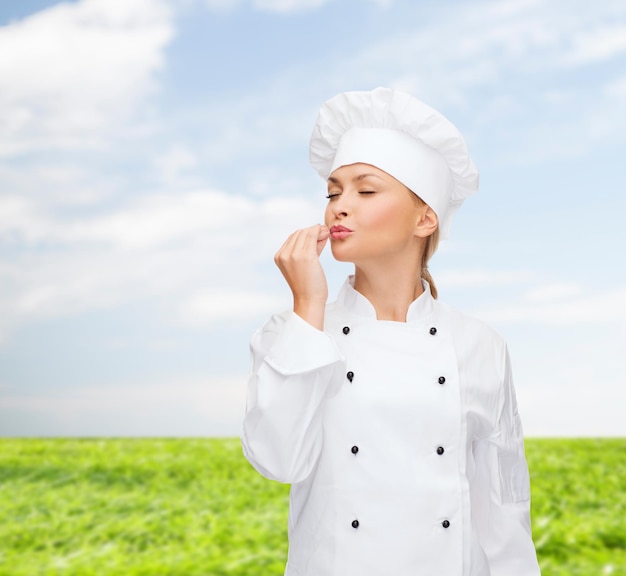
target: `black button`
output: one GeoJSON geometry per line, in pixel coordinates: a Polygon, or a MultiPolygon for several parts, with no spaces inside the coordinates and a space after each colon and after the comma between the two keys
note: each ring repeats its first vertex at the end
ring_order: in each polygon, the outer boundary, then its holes
{"type": "Polygon", "coordinates": [[[352,454],[356,455],[357,454],[359,450],[358,446],[354,445],[356,446],[352,446],[351,450],[352,454]]]}
{"type": "Polygon", "coordinates": [[[438,378],[438,382],[441,386],[442,385],[444,384],[446,380],[445,377],[441,376],[438,378]]]}
{"type": "Polygon", "coordinates": [[[350,328],[348,326],[344,326],[346,327],[343,327],[343,334],[348,335],[350,332],[350,328]]]}
{"type": "Polygon", "coordinates": [[[442,526],[445,528],[449,528],[450,524],[451,523],[447,520],[445,520],[442,522],[442,526]]]}
{"type": "Polygon", "coordinates": [[[429,331],[431,335],[435,335],[437,332],[437,328],[435,327],[431,327],[429,331]]]}
{"type": "Polygon", "coordinates": [[[439,446],[436,451],[438,455],[442,455],[444,452],[445,451],[443,447],[439,446]]]}
{"type": "Polygon", "coordinates": [[[346,375],[349,381],[352,382],[354,377],[354,373],[352,371],[348,371],[346,375]]]}
{"type": "Polygon", "coordinates": [[[353,520],[351,524],[353,528],[357,529],[359,526],[359,521],[357,520],[353,520]]]}

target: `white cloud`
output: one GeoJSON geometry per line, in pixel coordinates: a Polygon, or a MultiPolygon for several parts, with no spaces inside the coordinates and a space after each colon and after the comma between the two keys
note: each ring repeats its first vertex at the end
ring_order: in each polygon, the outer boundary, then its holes
{"type": "MultiPolygon", "coordinates": [[[[250,3],[254,9],[265,12],[283,13],[317,9],[335,0],[251,0],[250,3]]],[[[205,5],[211,10],[218,11],[231,11],[241,7],[244,2],[243,0],[204,0],[205,5]]],[[[384,8],[391,6],[395,0],[368,0],[384,8]]]]}
{"type": "Polygon", "coordinates": [[[154,194],[137,199],[107,213],[103,210],[92,216],[84,215],[74,219],[56,215],[52,208],[46,208],[45,204],[16,196],[0,197],[0,236],[7,244],[16,243],[25,248],[29,245],[45,243],[83,249],[87,245],[116,249],[139,250],[155,249],[181,241],[212,247],[214,251],[240,247],[251,240],[263,244],[263,238],[255,237],[255,233],[266,234],[276,223],[285,231],[291,223],[309,221],[317,216],[317,210],[312,203],[300,198],[278,197],[254,200],[242,195],[230,194],[215,190],[199,190],[177,194],[154,194]]]}
{"type": "Polygon", "coordinates": [[[316,221],[317,209],[312,203],[296,198],[250,199],[243,196],[208,190],[177,194],[152,196],[129,202],[126,206],[109,212],[72,220],[30,200],[14,197],[3,198],[0,207],[0,239],[7,245],[19,246],[20,258],[0,263],[0,325],[5,338],[20,324],[48,317],[80,313],[90,309],[115,306],[126,302],[156,300],[165,315],[186,325],[204,325],[227,315],[239,318],[244,312],[263,312],[277,302],[272,296],[241,288],[253,284],[259,264],[271,265],[273,255],[291,230],[316,221]]]}
{"type": "Polygon", "coordinates": [[[625,14],[623,3],[611,1],[600,4],[515,0],[502,2],[486,1],[455,5],[453,10],[439,3],[436,10],[425,11],[421,5],[415,3],[416,25],[399,28],[397,33],[374,39],[363,51],[338,56],[334,65],[324,71],[324,77],[331,86],[330,93],[350,87],[386,84],[411,92],[450,115],[452,121],[467,114],[466,125],[461,127],[470,141],[478,139],[481,132],[498,135],[501,125],[510,129],[501,137],[507,140],[506,152],[511,160],[525,162],[575,156],[608,139],[623,141],[625,112],[623,100],[611,100],[604,90],[603,83],[616,81],[604,77],[591,83],[584,77],[591,63],[622,57],[626,52],[626,45],[623,22],[625,14]],[[516,132],[512,143],[510,130],[519,121],[526,128],[516,132]],[[553,101],[556,90],[568,105],[553,101]]]}
{"type": "Polygon", "coordinates": [[[70,243],[88,242],[99,243],[120,248],[139,249],[157,248],[177,240],[189,239],[205,231],[217,237],[224,235],[235,235],[242,232],[241,226],[251,218],[255,209],[254,205],[242,196],[232,196],[216,191],[199,191],[178,195],[151,195],[111,214],[83,220],[64,229],[55,230],[61,237],[70,243]]]}
{"type": "MultiPolygon", "coordinates": [[[[168,136],[168,143],[144,137],[140,146],[119,137],[152,123],[150,99],[164,65],[165,50],[174,33],[172,15],[165,0],[85,0],[59,5],[0,29],[0,157],[41,150],[56,152],[1,165],[0,242],[7,257],[0,260],[0,337],[8,338],[16,327],[46,318],[139,302],[166,323],[199,328],[284,307],[272,292],[271,271],[285,288],[270,258],[291,229],[320,220],[317,203],[293,197],[318,181],[306,164],[306,139],[322,96],[332,96],[336,91],[387,83],[410,90],[465,123],[469,140],[503,131],[503,154],[517,154],[526,167],[534,160],[581,154],[599,141],[622,140],[626,130],[626,81],[614,63],[625,54],[618,21],[624,22],[624,0],[598,3],[528,0],[444,4],[400,3],[398,8],[425,18],[404,18],[392,34],[373,35],[353,45],[367,47],[289,66],[289,58],[268,64],[262,88],[233,97],[216,90],[207,106],[182,110],[165,107],[156,121],[168,136]],[[206,173],[217,178],[238,178],[255,199],[206,188],[206,173]],[[86,146],[110,146],[105,154],[84,157],[86,146]],[[237,174],[224,171],[235,158],[237,174]],[[145,194],[155,183],[162,194],[145,194]],[[152,172],[144,181],[133,172],[152,172]],[[194,143],[192,132],[202,132],[202,138],[194,143]],[[593,69],[593,82],[584,75],[593,69]]],[[[63,433],[111,433],[111,419],[120,418],[119,434],[166,434],[171,423],[173,433],[216,433],[220,414],[227,414],[226,429],[233,431],[242,403],[242,379],[237,379],[238,393],[192,379],[173,382],[129,383],[120,408],[119,388],[62,389],[58,395],[32,397],[12,391],[0,419],[13,418],[15,431],[23,417],[63,433]],[[191,414],[188,403],[205,411],[191,414]]],[[[476,314],[515,333],[533,329],[533,334],[577,333],[610,343],[607,333],[625,324],[626,290],[601,288],[593,294],[587,287],[558,282],[536,286],[537,272],[480,269],[435,272],[435,280],[462,293],[477,293],[489,306],[476,314]],[[600,323],[602,330],[584,330],[600,323]],[[506,290],[489,291],[496,284],[506,290]]],[[[571,432],[590,399],[584,380],[596,386],[611,404],[605,411],[594,405],[589,431],[618,430],[602,417],[624,404],[612,377],[617,353],[611,358],[585,348],[564,353],[559,365],[572,365],[571,371],[544,373],[557,346],[551,345],[530,352],[524,365],[538,373],[519,392],[526,429],[534,434],[561,433],[564,420],[571,432]],[[561,401],[572,409],[558,420],[546,407],[561,401]],[[596,373],[598,363],[608,366],[602,379],[596,373]]],[[[256,6],[267,11],[307,10],[323,1],[267,1],[256,6]]],[[[482,246],[453,245],[452,253],[471,263],[482,246]]],[[[332,262],[328,282],[343,282],[346,266],[332,262]]],[[[205,0],[221,9],[241,7],[244,1],[205,0]]],[[[483,150],[499,154],[500,147],[486,145],[483,150]]],[[[558,270],[551,268],[550,278],[558,280],[558,270]]]]}
{"type": "Polygon", "coordinates": [[[572,38],[572,44],[571,51],[563,58],[564,63],[571,65],[577,65],[586,64],[596,61],[607,60],[626,51],[626,24],[620,24],[611,23],[603,25],[589,31],[577,31],[576,35],[572,38]]]}
{"type": "Polygon", "coordinates": [[[556,284],[550,284],[536,287],[532,289],[526,294],[526,298],[530,301],[537,301],[558,300],[563,298],[580,295],[583,290],[581,286],[569,283],[560,283],[556,284]]]}
{"type": "Polygon", "coordinates": [[[550,325],[532,323],[528,328],[523,326],[511,331],[509,342],[520,409],[525,432],[530,435],[553,436],[624,436],[626,432],[626,420],[623,415],[626,404],[626,358],[623,352],[626,335],[626,324],[617,322],[598,325],[584,325],[577,329],[572,324],[550,325]]]}
{"type": "Polygon", "coordinates": [[[604,88],[605,93],[608,97],[618,99],[622,99],[626,97],[626,75],[612,82],[608,83],[604,88]]]}
{"type": "Polygon", "coordinates": [[[235,289],[228,292],[202,291],[191,296],[180,305],[180,315],[183,324],[193,327],[201,327],[210,325],[221,320],[231,320],[248,318],[258,315],[268,315],[286,306],[283,299],[274,294],[245,291],[235,289]]]}
{"type": "Polygon", "coordinates": [[[137,104],[154,86],[154,74],[164,65],[163,50],[174,34],[170,11],[162,0],[82,0],[76,3],[61,3],[0,29],[0,156],[9,156],[29,151],[49,148],[74,149],[102,145],[104,134],[121,127],[137,104]]]}
{"type": "Polygon", "coordinates": [[[475,270],[445,270],[437,273],[436,278],[441,284],[451,288],[457,288],[501,285],[509,285],[530,281],[535,274],[531,272],[523,271],[492,270],[485,269],[475,270]]]}
{"type": "Polygon", "coordinates": [[[313,9],[318,8],[333,0],[253,0],[253,5],[257,10],[272,12],[288,12],[313,9]]]}
{"type": "Polygon", "coordinates": [[[44,217],[36,205],[28,199],[17,195],[0,196],[0,240],[7,244],[36,241],[47,224],[44,217]]]}
{"type": "MultiPolygon", "coordinates": [[[[442,3],[426,8],[418,3],[398,3],[398,14],[404,21],[390,34],[370,35],[367,42],[358,42],[353,52],[345,49],[327,59],[272,69],[262,89],[219,103],[210,110],[196,111],[213,137],[202,143],[198,156],[216,163],[227,163],[236,160],[280,164],[276,159],[302,145],[302,156],[306,154],[306,139],[322,98],[331,96],[340,90],[372,88],[380,83],[411,91],[451,116],[452,121],[465,121],[461,126],[469,141],[496,137],[504,127],[502,153],[516,163],[579,155],[603,138],[622,139],[624,133],[618,120],[619,101],[608,107],[608,96],[603,93],[602,81],[592,84],[578,76],[586,69],[582,62],[573,67],[573,58],[578,59],[590,27],[600,35],[615,29],[616,14],[624,16],[623,4],[609,1],[601,5],[578,2],[575,9],[562,2],[516,1],[455,3],[453,8],[442,3]],[[556,75],[563,72],[570,75],[563,83],[556,75]]],[[[285,0],[263,4],[266,9],[296,10],[308,6],[307,2],[285,0]]],[[[606,57],[618,58],[622,53],[616,49],[606,57]]]]}
{"type": "Polygon", "coordinates": [[[154,163],[154,167],[161,175],[161,180],[165,186],[172,188],[188,187],[196,183],[191,175],[191,171],[198,166],[198,156],[183,144],[176,144],[169,147],[167,151],[155,159],[154,163]]]}
{"type": "Polygon", "coordinates": [[[575,326],[583,324],[624,323],[626,319],[626,288],[598,289],[591,293],[585,292],[576,287],[565,287],[565,285],[539,287],[533,289],[524,300],[503,306],[489,307],[479,311],[480,316],[491,322],[500,324],[519,323],[538,325],[546,324],[567,325],[575,326]]]}
{"type": "Polygon", "coordinates": [[[586,120],[587,134],[593,142],[610,142],[615,140],[618,135],[623,142],[623,137],[626,132],[626,77],[621,77],[602,85],[598,101],[589,106],[586,120]]]}
{"type": "Polygon", "coordinates": [[[182,376],[169,382],[157,378],[152,382],[129,382],[124,385],[71,387],[60,386],[48,391],[25,395],[14,389],[5,390],[0,398],[0,434],[22,436],[54,435],[59,436],[198,436],[235,436],[239,434],[245,407],[246,374],[237,376],[229,375],[202,379],[182,376]]]}
{"type": "Polygon", "coordinates": [[[583,436],[625,436],[626,426],[624,422],[624,406],[626,406],[626,394],[623,387],[598,383],[595,377],[585,380],[579,377],[574,380],[569,380],[565,391],[562,386],[550,385],[550,382],[544,382],[542,386],[517,391],[519,405],[525,435],[530,436],[578,437],[583,436]],[[558,406],[558,417],[554,412],[558,406]]]}
{"type": "Polygon", "coordinates": [[[204,0],[205,5],[211,10],[218,11],[226,11],[233,10],[240,6],[243,0],[204,0]]]}

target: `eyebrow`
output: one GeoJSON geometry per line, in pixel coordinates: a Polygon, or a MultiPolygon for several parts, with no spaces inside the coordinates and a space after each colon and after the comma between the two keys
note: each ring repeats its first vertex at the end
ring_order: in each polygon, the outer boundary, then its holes
{"type": "MultiPolygon", "coordinates": [[[[376,179],[382,180],[382,178],[376,174],[372,173],[364,173],[366,174],[361,174],[352,179],[355,181],[360,181],[366,178],[371,177],[378,178],[376,179]]],[[[336,178],[331,176],[328,179],[328,181],[334,184],[340,184],[340,180],[336,178]]]]}

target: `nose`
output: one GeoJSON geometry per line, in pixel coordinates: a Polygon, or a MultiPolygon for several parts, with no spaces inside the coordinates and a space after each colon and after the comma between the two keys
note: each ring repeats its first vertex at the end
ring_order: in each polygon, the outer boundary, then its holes
{"type": "Polygon", "coordinates": [[[347,198],[345,193],[339,196],[331,205],[333,215],[337,218],[344,218],[348,216],[350,212],[349,202],[347,198]]]}

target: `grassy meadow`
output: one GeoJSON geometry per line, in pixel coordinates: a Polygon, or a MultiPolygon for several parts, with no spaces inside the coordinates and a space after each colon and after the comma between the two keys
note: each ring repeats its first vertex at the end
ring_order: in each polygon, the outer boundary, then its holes
{"type": "MultiPolygon", "coordinates": [[[[282,576],[287,546],[288,487],[263,479],[244,461],[238,439],[0,439],[0,576],[282,576]]],[[[533,529],[543,576],[626,576],[626,439],[528,439],[527,452],[532,477],[533,529]]]]}

